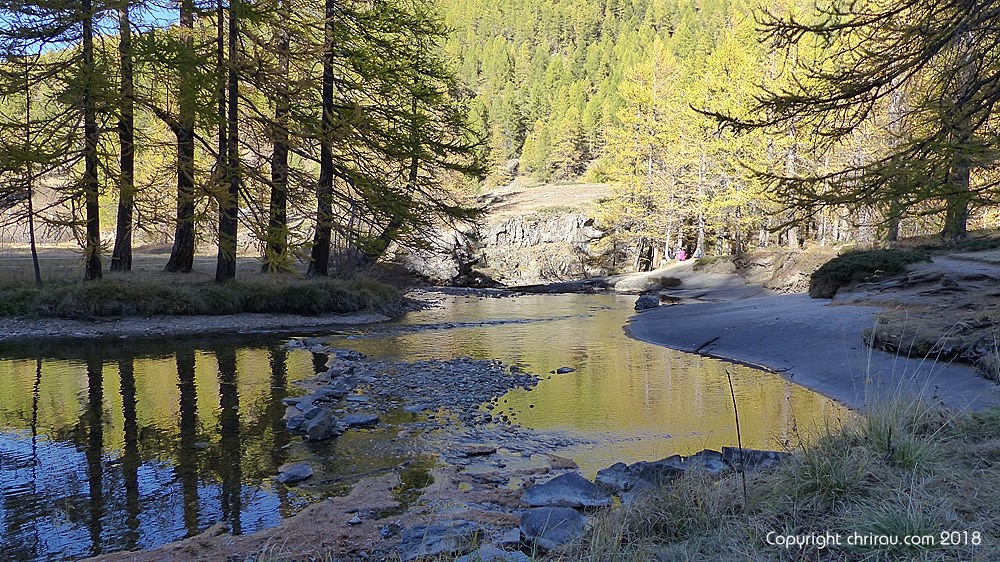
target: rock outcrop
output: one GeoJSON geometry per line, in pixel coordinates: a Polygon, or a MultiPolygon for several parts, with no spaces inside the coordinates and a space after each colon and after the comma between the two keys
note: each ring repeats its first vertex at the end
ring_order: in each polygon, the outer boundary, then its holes
{"type": "Polygon", "coordinates": [[[481,224],[429,233],[430,248],[402,251],[397,254],[405,268],[437,284],[472,286],[489,286],[499,284],[517,286],[604,275],[608,272],[593,265],[596,253],[593,245],[605,235],[595,224],[595,219],[586,213],[546,211],[520,215],[487,216],[481,224]]]}

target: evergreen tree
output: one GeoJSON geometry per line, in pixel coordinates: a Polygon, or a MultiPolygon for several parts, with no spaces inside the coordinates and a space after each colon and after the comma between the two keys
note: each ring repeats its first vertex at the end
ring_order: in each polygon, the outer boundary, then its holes
{"type": "Polygon", "coordinates": [[[110,266],[111,271],[131,271],[132,255],[132,239],[135,191],[135,141],[134,128],[135,124],[134,77],[130,7],[128,0],[122,0],[118,8],[119,38],[118,44],[119,62],[119,100],[118,137],[120,148],[120,161],[118,191],[119,202],[118,206],[116,236],[110,266]]]}
{"type": "MultiPolygon", "coordinates": [[[[73,200],[81,199],[84,207],[83,236],[84,276],[89,280],[102,277],[99,201],[100,179],[98,175],[100,132],[98,125],[99,108],[107,97],[106,70],[100,64],[94,42],[99,16],[104,7],[89,0],[68,3],[57,1],[29,2],[9,0],[0,4],[0,18],[6,23],[0,31],[0,41],[9,53],[38,53],[52,42],[74,46],[59,53],[38,58],[38,72],[27,73],[27,89],[37,89],[43,84],[48,88],[54,88],[50,97],[53,105],[59,107],[46,122],[47,136],[54,143],[44,150],[55,157],[48,160],[48,170],[38,168],[34,173],[41,174],[61,166],[70,167],[82,159],[83,167],[81,177],[67,197],[73,200]]],[[[7,92],[17,91],[18,79],[2,87],[7,92]]],[[[66,223],[74,228],[81,222],[74,216],[66,223]]],[[[35,154],[21,154],[25,159],[41,159],[35,154]]],[[[13,165],[19,169],[23,162],[13,161],[13,165]]]]}
{"type": "Polygon", "coordinates": [[[995,180],[972,181],[973,170],[984,169],[994,163],[998,139],[993,110],[1000,96],[1000,81],[996,72],[1000,51],[997,13],[988,1],[906,0],[899,2],[876,0],[863,3],[832,1],[819,4],[814,15],[799,17],[768,13],[761,17],[766,39],[781,48],[810,48],[817,56],[795,57],[791,62],[796,79],[765,91],[757,108],[759,118],[741,119],[718,112],[716,116],[739,129],[775,130],[792,125],[815,130],[815,149],[820,152],[830,151],[856,130],[885,112],[892,97],[904,92],[908,102],[906,134],[875,159],[818,174],[799,170],[789,173],[765,170],[761,175],[787,197],[790,205],[812,215],[826,205],[842,205],[865,201],[878,206],[894,200],[904,207],[927,203],[944,213],[941,235],[947,239],[965,237],[970,205],[994,201],[995,180]]]}
{"type": "Polygon", "coordinates": [[[178,41],[175,47],[176,59],[175,70],[178,79],[177,96],[178,111],[175,116],[161,110],[160,115],[170,126],[176,138],[176,207],[175,228],[172,248],[165,270],[169,272],[191,272],[193,265],[195,245],[195,124],[201,90],[195,69],[198,64],[198,53],[195,46],[195,8],[193,0],[179,0],[179,20],[178,41]]]}

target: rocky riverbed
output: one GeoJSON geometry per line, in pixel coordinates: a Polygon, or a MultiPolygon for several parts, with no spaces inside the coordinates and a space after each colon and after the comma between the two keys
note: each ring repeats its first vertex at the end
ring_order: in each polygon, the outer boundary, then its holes
{"type": "MultiPolygon", "coordinates": [[[[465,358],[397,362],[373,360],[354,350],[328,348],[321,339],[292,339],[288,347],[311,351],[326,368],[313,379],[302,381],[303,395],[285,399],[287,431],[303,436],[301,443],[291,445],[290,458],[296,459],[278,469],[277,482],[319,494],[334,481],[322,471],[329,450],[322,445],[345,439],[363,440],[367,437],[385,436],[403,461],[358,475],[347,494],[318,502],[275,528],[244,536],[230,536],[224,523],[192,538],[148,551],[111,554],[101,560],[213,560],[242,558],[264,551],[293,560],[334,555],[340,560],[417,560],[445,555],[473,561],[488,555],[498,560],[521,560],[568,544],[582,536],[590,517],[692,469],[717,474],[742,466],[732,450],[704,451],[687,458],[675,455],[655,462],[618,463],[599,472],[595,482],[584,477],[573,460],[555,455],[551,451],[582,444],[582,439],[550,431],[542,432],[522,427],[504,413],[503,396],[513,388],[532,389],[541,377],[498,361],[465,358]]],[[[573,367],[567,367],[542,376],[573,376],[573,367]]],[[[776,455],[757,456],[755,461],[766,464],[779,459],[776,455]]]]}

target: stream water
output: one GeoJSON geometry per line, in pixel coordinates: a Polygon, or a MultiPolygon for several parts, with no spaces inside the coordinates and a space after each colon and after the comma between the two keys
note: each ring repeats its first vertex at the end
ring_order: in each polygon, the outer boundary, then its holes
{"type": "MultiPolygon", "coordinates": [[[[97,342],[68,341],[0,346],[0,550],[5,560],[69,560],[112,551],[148,548],[195,534],[223,521],[235,532],[246,533],[273,525],[327,494],[343,493],[360,475],[405,464],[404,483],[423,484],[436,459],[394,443],[393,420],[384,418],[381,430],[351,431],[328,443],[307,443],[285,432],[283,398],[302,392],[294,381],[312,378],[327,358],[285,348],[287,337],[241,336],[152,342],[126,339],[97,342]],[[306,455],[322,459],[323,486],[288,488],[273,480],[279,465],[306,455]]],[[[543,378],[533,390],[513,390],[496,402],[495,411],[530,429],[568,436],[566,446],[549,452],[575,459],[587,476],[617,461],[633,462],[737,444],[729,377],[739,406],[743,444],[750,447],[784,449],[840,423],[849,414],[834,402],[763,371],[669,350],[629,339],[623,331],[634,298],[603,295],[532,295],[498,298],[437,294],[438,306],[410,314],[399,322],[316,336],[339,348],[353,348],[382,360],[446,359],[461,356],[505,361],[543,378]],[[551,373],[562,366],[576,370],[563,376],[551,373]]]]}

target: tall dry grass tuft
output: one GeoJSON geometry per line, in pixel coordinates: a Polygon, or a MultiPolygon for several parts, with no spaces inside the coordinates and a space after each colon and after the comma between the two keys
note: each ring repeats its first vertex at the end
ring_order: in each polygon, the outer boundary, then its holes
{"type": "Polygon", "coordinates": [[[612,561],[651,560],[807,560],[842,561],[939,560],[1000,560],[1000,494],[994,490],[1000,476],[1000,408],[979,414],[956,414],[936,409],[925,402],[894,400],[870,403],[867,411],[841,428],[805,444],[789,459],[777,468],[748,475],[749,499],[744,502],[739,474],[714,479],[703,474],[686,475],[641,497],[636,503],[598,517],[582,544],[559,559],[612,561]],[[776,535],[808,536],[826,533],[840,537],[843,544],[819,548],[816,544],[789,548],[767,543],[776,535]],[[897,537],[897,544],[846,545],[848,535],[897,537]],[[901,543],[904,536],[932,537],[934,541],[912,546],[901,543]],[[944,537],[968,537],[968,543],[941,545],[944,537]],[[978,533],[979,544],[971,544],[972,533],[978,533]]]}

